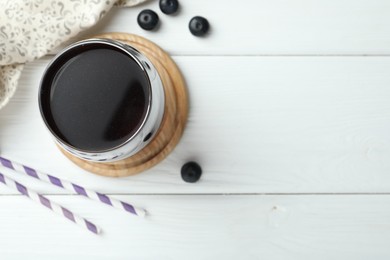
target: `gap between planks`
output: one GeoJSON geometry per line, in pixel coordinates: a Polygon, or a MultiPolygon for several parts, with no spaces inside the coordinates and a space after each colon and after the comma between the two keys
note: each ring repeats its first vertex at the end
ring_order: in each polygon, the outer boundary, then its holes
{"type": "MultiPolygon", "coordinates": [[[[369,195],[375,196],[380,195],[385,196],[389,196],[390,192],[357,192],[335,193],[312,193],[307,193],[105,193],[105,195],[114,196],[349,196],[353,195],[360,196],[371,196],[369,195]]],[[[82,196],[77,194],[64,194],[44,193],[40,193],[41,195],[48,196],[82,196]]],[[[21,194],[0,194],[0,197],[9,196],[9,197],[16,196],[25,196],[21,194]]]]}
{"type": "MultiPolygon", "coordinates": [[[[170,56],[173,57],[225,57],[390,57],[390,54],[174,54],[170,56]]],[[[53,57],[57,54],[55,53],[50,53],[40,59],[47,57],[53,57]]]]}

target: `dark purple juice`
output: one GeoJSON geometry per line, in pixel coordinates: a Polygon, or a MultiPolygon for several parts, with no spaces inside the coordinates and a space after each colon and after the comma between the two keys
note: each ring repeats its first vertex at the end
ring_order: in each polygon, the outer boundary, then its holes
{"type": "Polygon", "coordinates": [[[134,135],[143,123],[148,111],[150,92],[150,84],[146,74],[140,66],[132,57],[118,49],[109,46],[90,45],[79,47],[54,62],[47,72],[43,80],[40,95],[42,112],[46,121],[56,136],[66,143],[80,150],[97,152],[112,149],[125,142],[134,135]]]}

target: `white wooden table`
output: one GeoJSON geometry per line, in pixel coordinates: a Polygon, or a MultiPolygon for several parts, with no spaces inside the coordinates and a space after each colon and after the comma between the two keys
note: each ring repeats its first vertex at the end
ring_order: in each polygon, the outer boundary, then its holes
{"type": "Polygon", "coordinates": [[[160,13],[157,0],[135,8],[113,10],[89,34],[115,31],[135,33],[148,38],[167,50],[180,67],[187,81],[191,104],[188,126],[180,143],[171,155],[159,165],[137,176],[117,179],[100,177],[86,172],[71,163],[59,152],[40,118],[37,102],[39,80],[50,56],[26,66],[16,94],[9,105],[0,112],[0,147],[2,155],[146,208],[151,213],[147,219],[140,219],[10,171],[0,170],[100,225],[105,233],[95,236],[40,207],[5,187],[0,186],[0,259],[390,259],[390,0],[250,0],[240,1],[218,0],[181,0],[182,10],[174,18],[160,13]],[[158,32],[145,32],[136,25],[136,16],[144,7],[158,11],[162,24],[158,32]],[[207,16],[212,27],[209,37],[200,40],[188,32],[188,21],[195,15],[207,16]],[[205,172],[197,184],[184,183],[180,177],[180,167],[188,160],[197,160],[205,172]]]}

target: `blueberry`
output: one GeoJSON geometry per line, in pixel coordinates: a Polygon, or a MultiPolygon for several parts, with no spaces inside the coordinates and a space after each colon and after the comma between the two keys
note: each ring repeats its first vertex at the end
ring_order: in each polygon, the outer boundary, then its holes
{"type": "Polygon", "coordinates": [[[207,20],[203,17],[199,16],[196,16],[192,18],[189,23],[189,28],[191,33],[196,36],[202,36],[206,34],[208,32],[209,28],[209,24],[207,20]]]}
{"type": "Polygon", "coordinates": [[[184,164],[181,169],[181,175],[182,179],[186,182],[192,183],[196,182],[200,179],[202,172],[202,170],[200,166],[195,162],[188,162],[184,164]]]}
{"type": "Polygon", "coordinates": [[[147,9],[140,12],[137,18],[137,23],[138,21],[139,26],[145,30],[153,30],[157,25],[159,21],[159,18],[157,14],[153,11],[149,9],[147,9]]]}
{"type": "Polygon", "coordinates": [[[172,14],[176,12],[178,10],[179,4],[177,0],[160,0],[159,3],[160,8],[163,13],[166,14],[172,14]]]}

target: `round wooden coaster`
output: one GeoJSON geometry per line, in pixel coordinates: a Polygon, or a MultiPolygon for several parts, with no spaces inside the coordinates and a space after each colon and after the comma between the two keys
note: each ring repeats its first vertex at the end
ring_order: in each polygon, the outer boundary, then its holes
{"type": "Polygon", "coordinates": [[[118,177],[133,175],[149,168],[155,165],[161,161],[172,151],[179,141],[182,135],[187,120],[188,112],[188,99],[184,80],[178,68],[169,55],[158,46],[145,38],[131,34],[123,33],[110,33],[97,36],[93,38],[104,38],[117,40],[132,46],[144,54],[153,64],[156,68],[160,76],[163,83],[165,94],[165,110],[161,125],[153,140],[149,144],[136,154],[130,157],[120,161],[104,163],[98,162],[92,162],[81,159],[69,153],[63,149],[60,149],[63,153],[68,158],[77,165],[86,170],[103,176],[118,177]]]}

